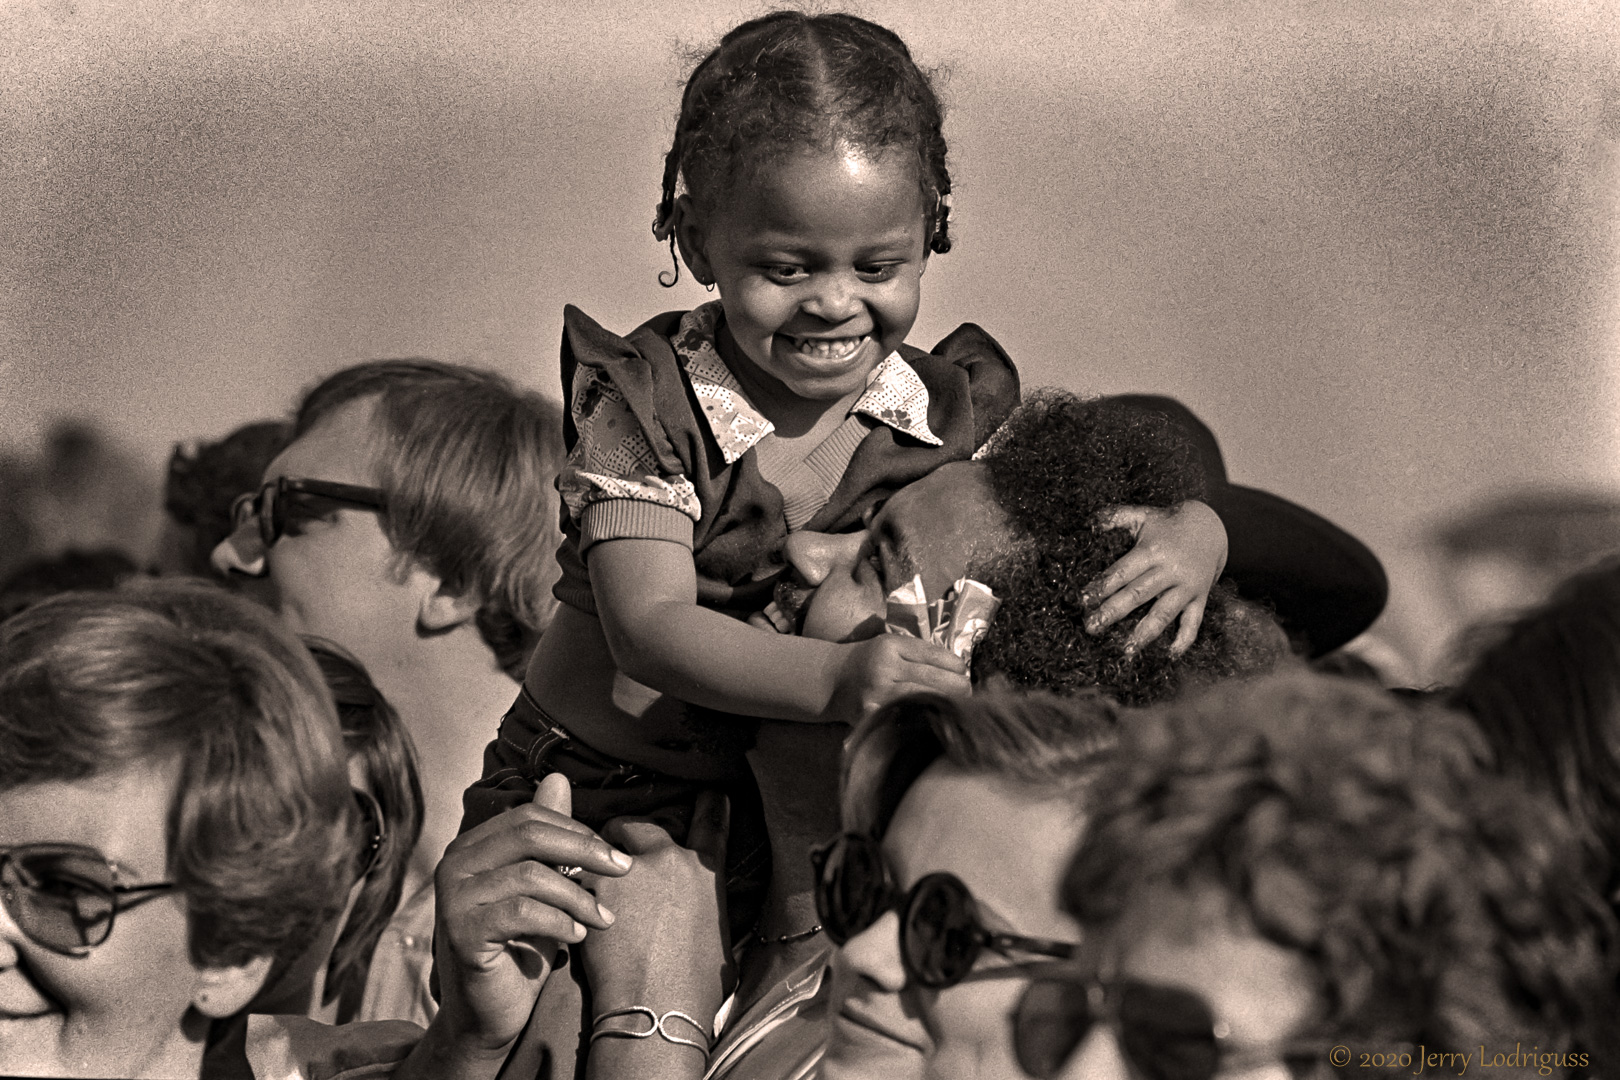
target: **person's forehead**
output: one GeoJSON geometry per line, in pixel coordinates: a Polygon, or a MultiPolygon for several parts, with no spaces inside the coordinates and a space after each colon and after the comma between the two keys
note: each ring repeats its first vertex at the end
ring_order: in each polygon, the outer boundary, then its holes
{"type": "Polygon", "coordinates": [[[979,462],[961,461],[944,465],[895,492],[873,517],[873,525],[887,524],[892,527],[934,532],[951,527],[963,521],[979,518],[997,509],[989,482],[988,467],[979,462]]]}
{"type": "Polygon", "coordinates": [[[962,880],[984,908],[1023,933],[1066,933],[1071,921],[1057,909],[1058,884],[1083,828],[1083,816],[1076,801],[1061,793],[1035,790],[1012,779],[985,772],[964,770],[942,760],[931,765],[907,792],[884,835],[883,846],[905,888],[930,872],[950,872],[962,880]]]}
{"type": "Polygon", "coordinates": [[[51,781],[0,791],[0,845],[35,843],[64,843],[85,845],[100,851],[133,879],[155,880],[165,874],[167,863],[166,824],[179,772],[178,761],[140,762],[73,782],[51,781]]]}
{"type": "Polygon", "coordinates": [[[294,440],[266,467],[264,478],[267,482],[282,476],[294,479],[313,479],[364,485],[375,484],[375,459],[377,444],[374,422],[376,403],[375,398],[364,398],[346,403],[334,409],[305,433],[294,440]]]}

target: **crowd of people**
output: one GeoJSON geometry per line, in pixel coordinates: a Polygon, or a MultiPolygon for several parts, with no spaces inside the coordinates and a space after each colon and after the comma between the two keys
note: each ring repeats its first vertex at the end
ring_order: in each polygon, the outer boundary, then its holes
{"type": "Polygon", "coordinates": [[[1379,561],[1353,536],[1298,504],[1228,481],[1216,435],[1178,401],[1021,388],[1014,362],[986,331],[966,323],[927,353],[908,344],[927,260],[950,251],[951,183],[937,97],[899,37],[854,15],[776,12],[738,26],[696,67],[684,91],[653,232],[717,300],[616,335],[570,307],[560,361],[566,409],[479,368],[418,359],[370,361],[340,369],[306,392],[289,419],[255,423],[171,460],[156,566],[85,552],[20,568],[0,590],[0,1074],[86,1077],[841,1080],[1466,1075],[1606,1076],[1620,1067],[1620,562],[1586,568],[1491,640],[1455,688],[1386,688],[1338,651],[1377,619],[1388,589],[1379,561]]]}

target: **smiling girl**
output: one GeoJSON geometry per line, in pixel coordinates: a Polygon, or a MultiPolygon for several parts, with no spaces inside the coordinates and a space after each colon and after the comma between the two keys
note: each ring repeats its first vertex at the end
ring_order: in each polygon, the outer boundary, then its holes
{"type": "MultiPolygon", "coordinates": [[[[463,830],[527,798],[541,775],[561,770],[575,782],[574,814],[588,825],[689,800],[700,786],[737,778],[748,729],[738,718],[850,722],[906,692],[969,693],[964,663],[939,645],[889,634],[850,644],[777,634],[744,621],[765,607],[782,570],[782,542],[800,528],[833,533],[857,529],[885,496],[948,462],[967,460],[1018,402],[1017,376],[1002,349],[977,326],[963,325],[927,354],[904,343],[917,315],[928,257],[949,251],[950,182],[939,100],[903,42],[889,30],[851,15],[776,12],[735,27],[693,72],[684,91],[653,230],[719,298],[692,311],[664,313],[622,338],[568,307],[562,351],[569,458],[558,484],[566,507],[558,612],[530,664],[522,693],[486,754],[484,779],[467,793],[463,830]]],[[[1160,597],[1142,632],[1152,638],[1182,615],[1178,646],[1189,644],[1226,552],[1225,528],[1206,505],[1149,512],[1134,563],[1094,599],[1118,593],[1103,621],[1160,597]]],[[[731,858],[733,886],[750,858],[762,867],[763,844],[740,835],[748,816],[734,794],[731,858]]]]}

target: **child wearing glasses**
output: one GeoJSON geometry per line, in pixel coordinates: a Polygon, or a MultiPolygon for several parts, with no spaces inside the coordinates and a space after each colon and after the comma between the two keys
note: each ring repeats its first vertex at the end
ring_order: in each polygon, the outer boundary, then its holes
{"type": "Polygon", "coordinates": [[[359,830],[332,702],[308,653],[262,608],[201,584],[161,581],[115,594],[70,593],[42,602],[0,626],[0,1075],[194,1077],[200,1074],[210,1022],[239,1012],[259,991],[273,967],[306,949],[353,879],[353,833],[359,830]]]}

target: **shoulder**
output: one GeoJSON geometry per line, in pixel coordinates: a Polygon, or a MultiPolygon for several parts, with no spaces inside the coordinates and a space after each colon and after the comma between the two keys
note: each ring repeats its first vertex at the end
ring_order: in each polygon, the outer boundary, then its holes
{"type": "Polygon", "coordinates": [[[1020,398],[1020,382],[1016,367],[1009,354],[993,336],[974,323],[963,323],[926,352],[908,345],[901,346],[901,355],[919,376],[934,398],[945,398],[972,409],[974,446],[982,445],[992,432],[1017,408],[1020,398]]]}

